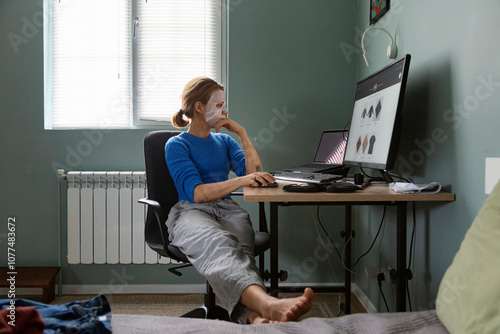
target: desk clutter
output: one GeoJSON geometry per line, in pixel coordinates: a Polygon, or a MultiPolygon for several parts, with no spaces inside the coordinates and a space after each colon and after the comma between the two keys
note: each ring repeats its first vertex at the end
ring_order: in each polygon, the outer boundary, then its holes
{"type": "MultiPolygon", "coordinates": [[[[291,192],[314,193],[318,192],[341,193],[347,193],[354,192],[358,190],[362,190],[368,186],[371,183],[372,179],[364,180],[357,180],[357,173],[354,178],[354,183],[341,181],[324,183],[309,183],[289,184],[284,186],[283,190],[287,192],[291,192]]],[[[414,194],[418,193],[435,194],[440,192],[442,188],[441,184],[437,182],[433,182],[426,184],[417,184],[405,182],[393,182],[389,184],[389,189],[395,192],[400,193],[414,194]]]]}

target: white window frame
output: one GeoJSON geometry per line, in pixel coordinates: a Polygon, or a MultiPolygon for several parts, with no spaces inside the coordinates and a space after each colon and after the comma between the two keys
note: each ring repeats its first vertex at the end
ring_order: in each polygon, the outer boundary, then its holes
{"type": "MultiPolygon", "coordinates": [[[[51,0],[43,0],[44,11],[50,15],[44,15],[44,126],[46,130],[56,130],[107,129],[173,129],[175,128],[170,121],[148,121],[139,119],[138,103],[133,102],[138,100],[134,92],[138,90],[137,86],[138,68],[138,40],[134,36],[134,30],[137,34],[137,29],[140,29],[140,17],[138,27],[135,20],[138,16],[138,2],[148,0],[122,0],[132,2],[132,8],[130,22],[132,26],[130,40],[131,38],[131,82],[130,86],[131,94],[131,114],[129,126],[123,127],[107,127],[103,126],[81,127],[52,127],[52,45],[51,40],[52,23],[51,19],[52,7],[51,0]]],[[[222,85],[227,86],[228,64],[228,42],[227,38],[228,34],[228,18],[229,0],[219,0],[220,12],[220,21],[217,33],[220,34],[220,47],[217,55],[220,78],[216,78],[222,85]]]]}

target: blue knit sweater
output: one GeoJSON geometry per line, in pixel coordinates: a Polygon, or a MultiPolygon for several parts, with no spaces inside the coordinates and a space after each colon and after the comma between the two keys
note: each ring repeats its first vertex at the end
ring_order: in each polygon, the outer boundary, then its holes
{"type": "MultiPolygon", "coordinates": [[[[212,133],[206,138],[200,138],[192,135],[186,132],[180,134],[169,139],[165,146],[165,156],[170,173],[173,179],[179,195],[179,201],[184,200],[194,203],[194,189],[197,185],[224,181],[228,180],[228,175],[231,169],[238,176],[246,175],[245,160],[244,152],[234,140],[226,134],[212,133]]],[[[231,198],[228,195],[223,198],[231,198]]]]}

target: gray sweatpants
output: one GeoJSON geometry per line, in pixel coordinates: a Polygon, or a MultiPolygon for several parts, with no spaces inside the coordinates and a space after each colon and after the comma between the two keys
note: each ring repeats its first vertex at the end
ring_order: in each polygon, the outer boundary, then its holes
{"type": "Polygon", "coordinates": [[[197,204],[182,201],[178,203],[171,209],[166,224],[169,230],[170,242],[184,253],[196,269],[207,279],[223,306],[229,313],[233,321],[246,324],[250,310],[238,302],[244,289],[251,285],[258,285],[264,288],[264,283],[255,264],[254,251],[255,234],[248,213],[232,200],[221,199],[212,202],[197,204]]]}

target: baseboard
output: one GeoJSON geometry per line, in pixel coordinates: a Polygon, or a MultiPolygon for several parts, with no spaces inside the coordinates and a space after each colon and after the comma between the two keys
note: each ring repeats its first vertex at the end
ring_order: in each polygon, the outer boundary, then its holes
{"type": "MultiPolygon", "coordinates": [[[[206,291],[206,284],[128,284],[126,285],[115,285],[110,288],[109,285],[63,285],[62,290],[62,294],[179,294],[198,293],[202,293],[206,291]]],[[[58,288],[56,285],[56,293],[58,288]]]]}
{"type": "Polygon", "coordinates": [[[366,294],[365,294],[357,284],[353,283],[351,286],[352,290],[352,292],[357,298],[363,306],[368,313],[378,313],[378,311],[366,294]]]}
{"type": "MultiPolygon", "coordinates": [[[[63,285],[61,293],[64,295],[87,295],[110,294],[173,294],[202,293],[206,291],[206,284],[140,284],[116,285],[111,286],[107,285],[85,285],[63,285]]],[[[42,293],[42,288],[16,288],[16,298],[21,298],[25,296],[40,294],[42,293]]],[[[0,288],[0,295],[7,295],[9,289],[5,288],[0,288]]],[[[59,293],[59,288],[57,284],[55,290],[57,296],[59,293]]]]}
{"type": "MultiPolygon", "coordinates": [[[[177,294],[200,293],[204,293],[206,288],[206,284],[129,284],[125,285],[114,285],[111,287],[108,285],[63,285],[61,293],[65,295],[80,295],[115,294],[177,294]]],[[[359,287],[356,283],[351,283],[352,292],[358,299],[368,313],[377,313],[378,311],[368,297],[359,287]]],[[[344,283],[281,283],[280,286],[289,288],[309,286],[314,289],[316,287],[342,287],[344,283]]],[[[23,296],[41,294],[41,288],[17,288],[15,297],[20,298],[23,296]]],[[[6,295],[8,292],[8,288],[0,288],[0,295],[6,295]]],[[[56,296],[58,293],[58,287],[56,284],[56,296]]]]}

